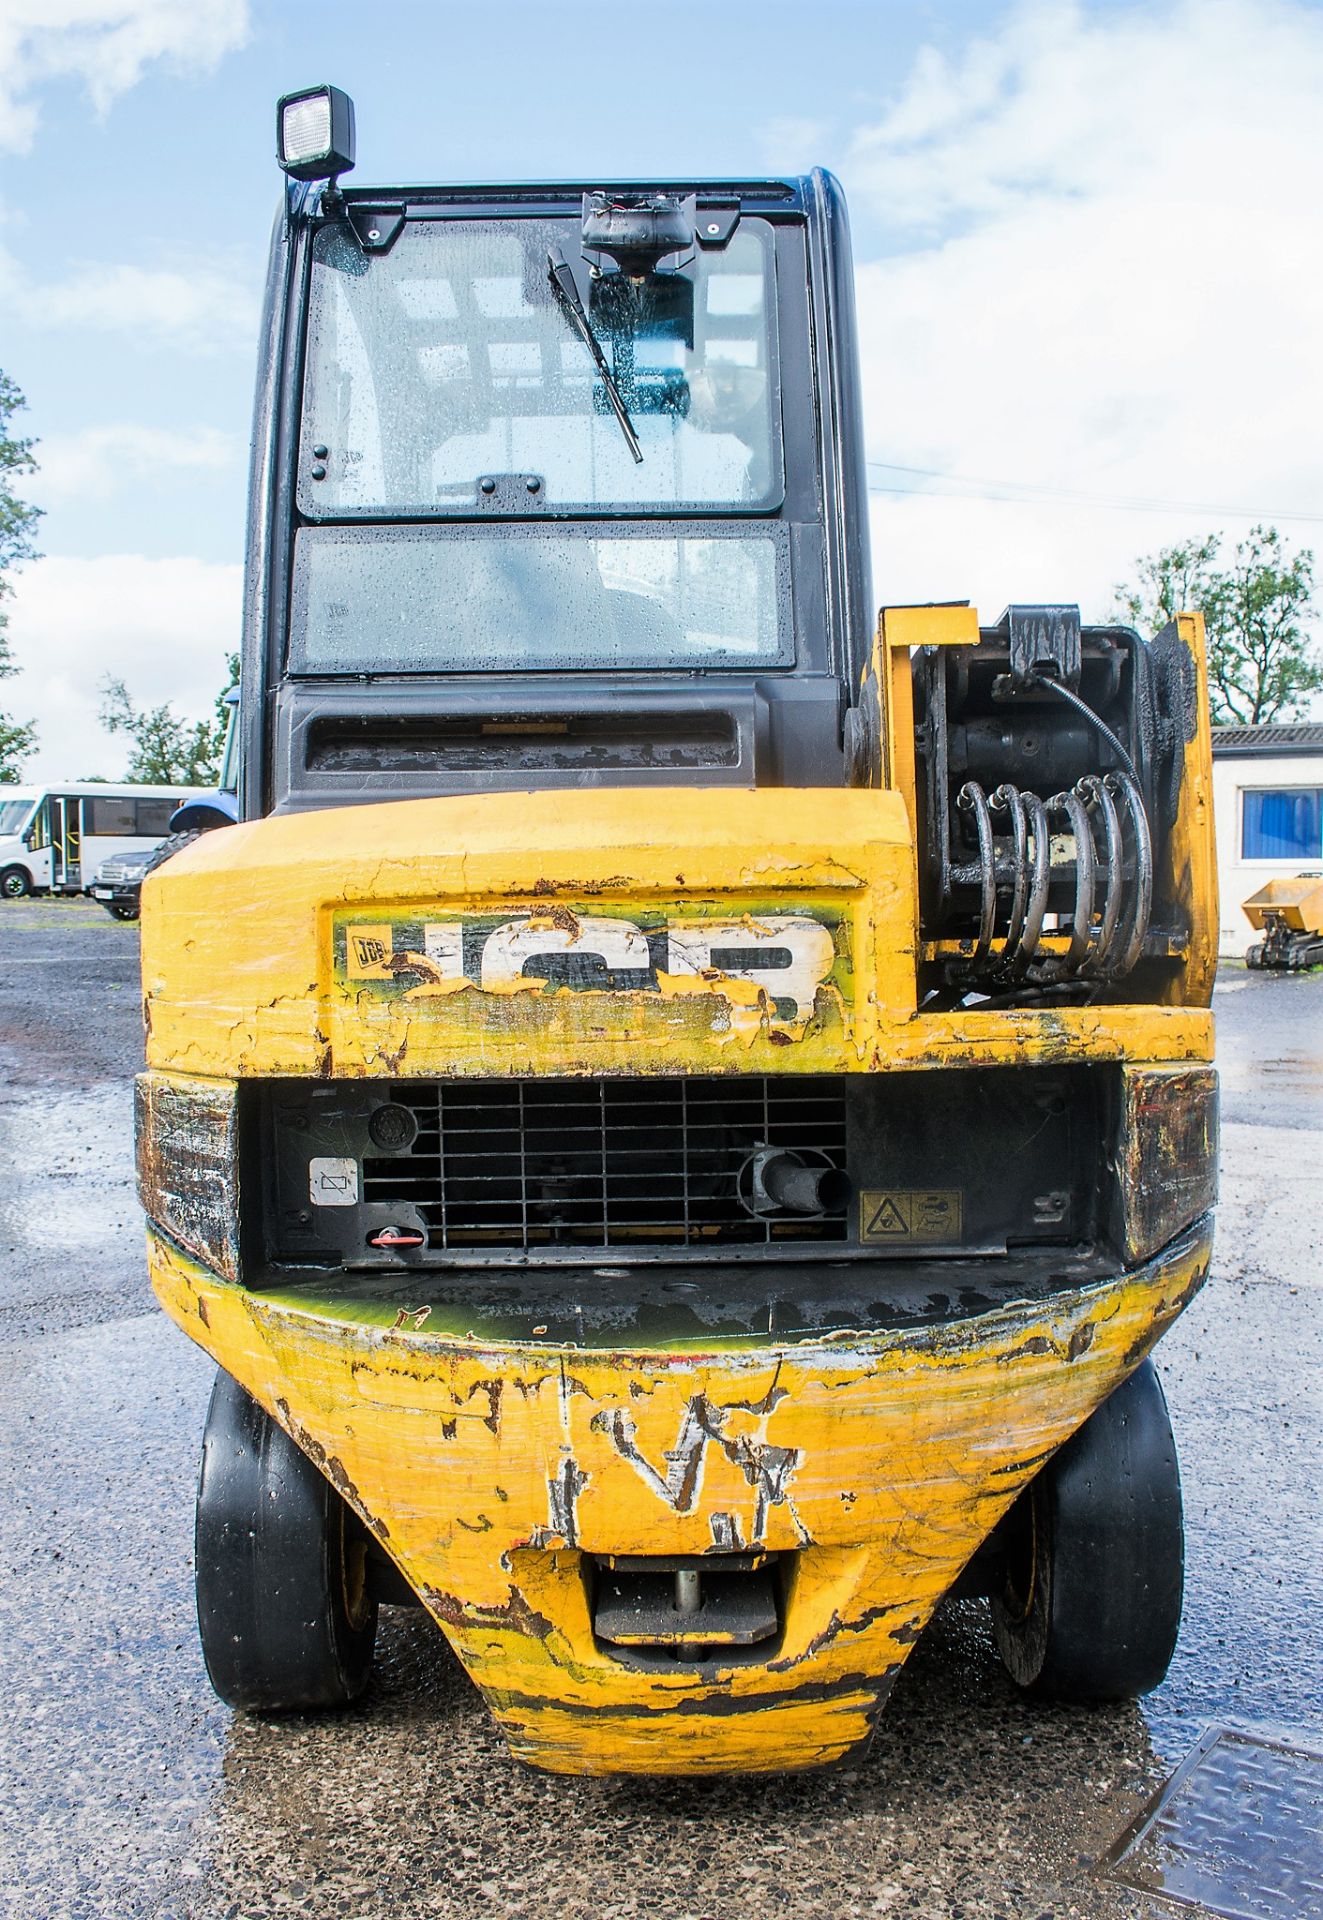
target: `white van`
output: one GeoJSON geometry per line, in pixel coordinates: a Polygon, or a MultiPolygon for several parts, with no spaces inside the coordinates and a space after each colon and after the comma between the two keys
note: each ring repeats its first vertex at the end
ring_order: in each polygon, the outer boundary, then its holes
{"type": "Polygon", "coordinates": [[[213,793],[211,788],[90,782],[44,787],[0,787],[0,899],[18,899],[34,892],[76,893],[86,891],[99,864],[108,857],[155,846],[168,834],[170,816],[184,801],[213,793]]]}

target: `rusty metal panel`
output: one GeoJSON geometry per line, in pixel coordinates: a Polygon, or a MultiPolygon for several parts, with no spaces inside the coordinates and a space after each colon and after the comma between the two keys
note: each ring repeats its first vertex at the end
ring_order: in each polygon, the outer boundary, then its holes
{"type": "Polygon", "coordinates": [[[1116,1192],[1121,1215],[1120,1238],[1127,1260],[1146,1260],[1190,1221],[1212,1209],[1217,1197],[1219,1127],[1217,1074],[1211,1067],[1123,1067],[1116,1192]]]}
{"type": "Polygon", "coordinates": [[[135,1080],[135,1127],[138,1195],[147,1217],[183,1248],[232,1282],[239,1278],[237,1087],[231,1082],[143,1073],[135,1080]]]}

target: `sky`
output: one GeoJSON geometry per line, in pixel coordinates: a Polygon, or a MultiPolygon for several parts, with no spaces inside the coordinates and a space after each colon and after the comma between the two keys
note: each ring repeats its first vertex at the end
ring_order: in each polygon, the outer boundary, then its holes
{"type": "Polygon", "coordinates": [[[239,634],[247,449],[260,293],[281,178],[274,160],[274,100],[282,92],[332,79],[356,100],[360,182],[777,174],[825,164],[840,176],[851,207],[860,308],[876,599],[885,604],[970,598],[990,620],[1010,601],[1073,601],[1103,620],[1140,554],[1214,530],[1230,545],[1263,520],[1305,546],[1323,540],[1323,288],[1319,220],[1323,197],[1323,3],[1319,0],[1016,0],[616,0],[503,0],[499,8],[453,0],[0,0],[0,366],[28,396],[17,426],[38,438],[41,558],[15,575],[8,636],[20,674],[0,684],[0,708],[40,729],[27,780],[122,775],[126,745],[98,725],[99,681],[113,673],[143,706],[167,700],[194,718],[208,712],[239,634]]]}

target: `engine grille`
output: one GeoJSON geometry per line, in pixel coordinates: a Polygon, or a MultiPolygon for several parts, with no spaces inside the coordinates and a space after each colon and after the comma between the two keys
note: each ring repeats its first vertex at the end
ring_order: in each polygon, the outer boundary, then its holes
{"type": "Polygon", "coordinates": [[[410,1150],[397,1156],[367,1156],[363,1165],[365,1201],[413,1205],[426,1223],[430,1249],[569,1246],[601,1248],[656,1245],[766,1244],[778,1240],[841,1241],[848,1234],[845,1218],[752,1215],[739,1200],[740,1172],[760,1145],[787,1147],[816,1162],[846,1167],[845,1093],[839,1079],[750,1077],[736,1080],[556,1080],[436,1083],[399,1088],[393,1097],[413,1111],[420,1130],[410,1150]]]}

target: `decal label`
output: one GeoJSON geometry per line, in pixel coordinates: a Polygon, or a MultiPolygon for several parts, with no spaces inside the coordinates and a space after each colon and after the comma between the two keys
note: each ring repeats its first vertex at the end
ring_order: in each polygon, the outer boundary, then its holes
{"type": "Polygon", "coordinates": [[[389,923],[368,926],[356,925],[346,929],[346,972],[350,978],[366,978],[381,977],[392,952],[393,930],[389,923]]]}
{"type": "Polygon", "coordinates": [[[952,1244],[960,1242],[962,1226],[962,1189],[940,1190],[863,1190],[859,1197],[859,1232],[861,1243],[952,1244]]]}
{"type": "Polygon", "coordinates": [[[352,1207],[357,1205],[359,1194],[358,1163],[353,1158],[315,1157],[309,1160],[309,1191],[312,1204],[323,1207],[352,1207]]]}
{"type": "Polygon", "coordinates": [[[424,912],[366,924],[341,917],[334,928],[335,971],[346,984],[375,984],[413,1002],[469,990],[491,995],[599,992],[671,999],[709,993],[724,1001],[730,1030],[750,1039],[765,1025],[790,1037],[801,1038],[823,989],[832,992],[844,1013],[852,997],[847,924],[840,910],[763,912],[757,908],[735,913],[725,901],[720,912],[637,910],[629,916],[542,902],[513,910],[431,918],[424,912]]]}

